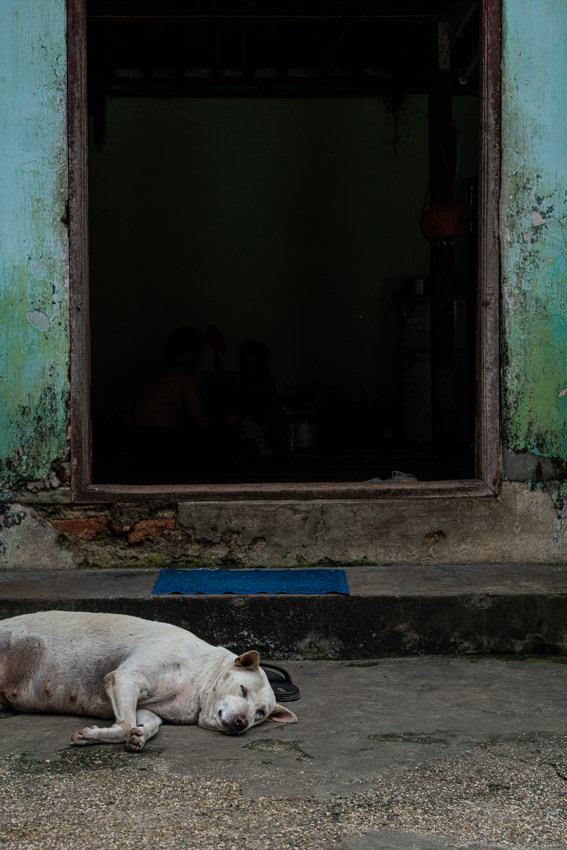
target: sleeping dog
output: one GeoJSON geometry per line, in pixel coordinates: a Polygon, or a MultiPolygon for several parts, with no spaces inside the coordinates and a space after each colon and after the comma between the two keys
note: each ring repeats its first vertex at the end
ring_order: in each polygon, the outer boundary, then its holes
{"type": "Polygon", "coordinates": [[[24,615],[0,621],[0,709],[11,708],[18,711],[85,715],[114,720],[110,726],[87,726],[72,735],[71,744],[124,743],[128,750],[139,751],[164,721],[179,724],[194,724],[232,734],[239,734],[266,720],[288,723],[298,722],[295,714],[277,703],[256,651],[252,650],[238,656],[222,647],[214,647],[186,630],[169,624],[116,614],[51,611],[24,615]]]}

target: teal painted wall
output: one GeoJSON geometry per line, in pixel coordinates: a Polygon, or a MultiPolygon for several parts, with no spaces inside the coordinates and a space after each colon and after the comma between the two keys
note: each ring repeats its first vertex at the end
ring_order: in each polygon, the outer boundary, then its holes
{"type": "Polygon", "coordinates": [[[0,132],[1,148],[0,193],[0,471],[3,484],[38,479],[49,473],[52,461],[66,451],[66,425],[69,395],[68,376],[69,347],[67,230],[61,220],[64,215],[67,193],[65,0],[3,0],[0,9],[0,132]]]}
{"type": "Polygon", "coordinates": [[[505,447],[515,453],[529,453],[567,462],[567,48],[567,3],[563,0],[504,0],[503,105],[503,167],[501,232],[503,319],[503,430],[505,447]]]}

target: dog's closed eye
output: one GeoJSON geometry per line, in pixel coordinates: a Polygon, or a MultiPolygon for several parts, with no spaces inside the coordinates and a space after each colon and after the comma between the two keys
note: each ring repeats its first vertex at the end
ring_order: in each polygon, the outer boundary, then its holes
{"type": "Polygon", "coordinates": [[[240,694],[242,698],[246,699],[248,696],[248,692],[246,688],[242,686],[240,686],[240,694]]]}

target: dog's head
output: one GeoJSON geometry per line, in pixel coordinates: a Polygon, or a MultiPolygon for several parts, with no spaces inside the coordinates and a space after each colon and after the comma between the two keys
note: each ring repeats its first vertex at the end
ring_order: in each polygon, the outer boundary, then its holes
{"type": "Polygon", "coordinates": [[[297,716],[291,711],[276,703],[275,695],[264,671],[260,666],[260,657],[257,651],[249,651],[225,663],[202,704],[198,722],[203,727],[216,729],[229,734],[241,734],[253,726],[268,720],[286,723],[297,723],[297,716]]]}

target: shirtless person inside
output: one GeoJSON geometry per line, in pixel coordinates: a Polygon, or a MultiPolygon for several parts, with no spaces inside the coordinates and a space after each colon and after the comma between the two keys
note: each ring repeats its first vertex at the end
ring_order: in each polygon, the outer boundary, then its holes
{"type": "Polygon", "coordinates": [[[204,334],[193,328],[184,325],[173,332],[165,347],[165,357],[145,364],[133,373],[129,381],[123,420],[126,427],[126,441],[134,454],[167,456],[184,455],[201,452],[204,444],[208,443],[213,424],[206,412],[196,372],[197,367],[205,341],[204,334]]]}

